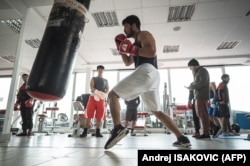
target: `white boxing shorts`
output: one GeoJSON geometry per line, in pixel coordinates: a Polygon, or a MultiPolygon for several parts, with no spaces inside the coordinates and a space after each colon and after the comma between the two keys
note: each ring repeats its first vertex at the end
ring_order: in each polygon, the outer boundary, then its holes
{"type": "Polygon", "coordinates": [[[129,75],[119,82],[118,83],[112,90],[121,98],[125,100],[130,100],[135,98],[139,96],[141,96],[142,99],[148,110],[156,111],[160,111],[161,107],[160,106],[160,98],[159,91],[160,77],[158,69],[156,69],[153,65],[146,63],[137,67],[134,72],[129,75]]]}

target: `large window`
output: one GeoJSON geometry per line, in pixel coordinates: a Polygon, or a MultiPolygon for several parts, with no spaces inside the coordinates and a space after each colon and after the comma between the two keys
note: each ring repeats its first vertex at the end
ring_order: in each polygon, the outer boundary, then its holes
{"type": "Polygon", "coordinates": [[[159,70],[160,76],[160,83],[159,87],[160,86],[159,88],[160,100],[162,112],[164,110],[163,103],[164,103],[163,98],[165,90],[165,85],[166,87],[166,91],[169,96],[169,89],[168,74],[168,70],[166,69],[161,69],[159,70]]]}
{"type": "Polygon", "coordinates": [[[210,77],[210,82],[215,82],[215,83],[217,87],[221,81],[222,69],[223,68],[205,68],[208,70],[210,77]]]}
{"type": "Polygon", "coordinates": [[[77,96],[83,95],[81,94],[89,93],[89,91],[86,91],[86,73],[76,73],[75,78],[76,82],[75,83],[74,98],[73,100],[74,100],[78,97],[77,96]]]}
{"type": "Polygon", "coordinates": [[[225,71],[227,75],[228,73],[230,77],[230,80],[228,84],[230,99],[231,109],[233,110],[250,112],[249,98],[250,90],[249,86],[250,84],[250,79],[249,75],[250,71],[250,66],[240,66],[236,67],[225,67],[225,71]]]}
{"type": "Polygon", "coordinates": [[[188,68],[184,68],[186,69],[170,69],[170,73],[171,87],[171,92],[169,93],[172,93],[172,101],[175,97],[175,100],[176,104],[187,104],[188,100],[189,90],[185,88],[185,86],[189,86],[192,81],[193,83],[193,78],[192,71],[188,68]]]}
{"type": "Polygon", "coordinates": [[[11,81],[11,77],[0,77],[0,86],[1,84],[0,89],[0,109],[6,109],[7,105],[7,104],[9,93],[11,81]]]}

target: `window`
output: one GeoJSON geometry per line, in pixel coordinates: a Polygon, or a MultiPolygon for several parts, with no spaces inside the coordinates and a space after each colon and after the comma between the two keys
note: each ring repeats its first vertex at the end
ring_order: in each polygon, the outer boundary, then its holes
{"type": "Polygon", "coordinates": [[[82,94],[88,93],[88,91],[86,91],[86,73],[76,73],[75,77],[76,76],[75,88],[74,93],[74,99],[72,100],[76,100],[77,96],[80,96],[82,94]]]}
{"type": "Polygon", "coordinates": [[[205,68],[208,70],[210,77],[210,82],[215,82],[216,86],[217,87],[221,81],[222,69],[223,68],[205,68]]]}
{"type": "Polygon", "coordinates": [[[230,103],[232,111],[233,110],[240,111],[244,111],[249,112],[250,110],[250,106],[248,102],[250,91],[249,84],[250,86],[250,77],[248,76],[250,72],[250,66],[236,66],[234,67],[225,67],[225,71],[227,75],[228,73],[230,77],[230,80],[228,84],[230,99],[230,103]]]}
{"type": "Polygon", "coordinates": [[[159,90],[160,98],[161,108],[163,112],[164,110],[164,104],[163,106],[164,102],[163,99],[165,86],[166,84],[167,95],[169,95],[169,89],[168,85],[169,87],[168,80],[168,70],[166,69],[159,69],[160,77],[160,83],[159,87],[160,85],[159,90]]]}
{"type": "Polygon", "coordinates": [[[11,81],[11,77],[1,77],[0,80],[0,93],[1,91],[0,96],[0,109],[6,109],[7,105],[7,104],[9,93],[11,81]]]}
{"type": "MultiPolygon", "coordinates": [[[[62,118],[64,116],[57,117],[55,118],[58,118],[57,122],[56,120],[56,125],[59,125],[63,127],[69,127],[69,123],[72,115],[71,114],[72,99],[73,85],[73,81],[72,77],[73,79],[72,75],[71,78],[69,81],[68,87],[65,95],[62,99],[57,102],[57,106],[59,107],[59,111],[55,113],[57,114],[56,115],[58,116],[59,113],[64,114],[66,115],[68,119],[66,120],[62,118]]],[[[49,103],[51,107],[53,107],[53,103],[49,103]]]]}
{"type": "Polygon", "coordinates": [[[187,104],[188,100],[189,91],[185,87],[185,86],[189,86],[192,81],[193,83],[193,78],[192,71],[188,68],[184,68],[186,69],[170,69],[171,85],[172,101],[175,97],[175,100],[176,104],[187,104]]]}

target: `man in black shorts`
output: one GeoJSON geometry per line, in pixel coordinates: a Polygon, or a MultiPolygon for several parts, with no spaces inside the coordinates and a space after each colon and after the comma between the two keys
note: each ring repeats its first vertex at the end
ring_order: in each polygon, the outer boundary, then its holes
{"type": "Polygon", "coordinates": [[[126,114],[124,127],[128,128],[126,127],[128,127],[128,122],[132,121],[131,132],[131,136],[135,136],[137,134],[133,133],[135,125],[136,125],[137,117],[137,109],[140,103],[140,97],[138,96],[137,98],[130,100],[125,100],[125,104],[127,105],[126,114]]]}
{"type": "Polygon", "coordinates": [[[227,85],[230,79],[229,75],[228,74],[224,74],[221,76],[222,82],[218,85],[217,92],[218,97],[219,101],[219,104],[218,115],[220,118],[222,123],[223,131],[223,136],[232,136],[235,134],[233,133],[232,132],[231,127],[229,119],[230,119],[229,99],[229,93],[227,85]]]}

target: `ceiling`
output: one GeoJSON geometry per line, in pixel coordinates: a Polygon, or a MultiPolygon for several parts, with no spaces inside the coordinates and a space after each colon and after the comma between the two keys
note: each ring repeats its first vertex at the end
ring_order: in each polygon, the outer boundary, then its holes
{"type": "MultiPolygon", "coordinates": [[[[250,0],[104,0],[91,0],[88,15],[89,22],[85,24],[81,45],[78,51],[74,68],[75,72],[87,69],[93,69],[100,64],[104,65],[106,69],[128,69],[123,63],[119,55],[113,55],[111,50],[115,48],[114,37],[118,34],[123,32],[122,21],[125,17],[131,14],[137,15],[141,20],[141,29],[146,30],[151,32],[155,38],[157,47],[157,53],[159,64],[159,68],[186,67],[188,61],[192,58],[198,59],[201,65],[207,66],[212,65],[236,65],[241,64],[246,65],[250,64],[250,17],[248,12],[250,11],[250,0]],[[182,6],[195,4],[194,12],[190,20],[186,21],[168,22],[168,16],[170,11],[170,7],[182,6]],[[119,25],[111,27],[98,27],[92,15],[95,12],[109,12],[114,11],[117,17],[119,25]],[[231,49],[217,49],[222,42],[237,42],[236,46],[231,49]],[[165,46],[176,46],[180,49],[176,52],[163,52],[165,46]]],[[[30,71],[39,48],[33,48],[24,42],[25,40],[36,39],[42,40],[43,35],[51,9],[53,4],[53,0],[0,0],[0,20],[13,19],[23,19],[21,34],[11,30],[0,22],[0,73],[7,73],[12,71],[14,65],[14,61],[18,62],[22,70],[30,71]]]]}

